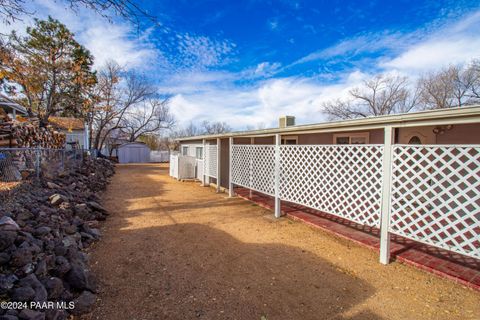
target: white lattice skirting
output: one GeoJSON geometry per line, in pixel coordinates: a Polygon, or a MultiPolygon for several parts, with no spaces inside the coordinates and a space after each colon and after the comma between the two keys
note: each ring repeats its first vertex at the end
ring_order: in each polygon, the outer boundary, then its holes
{"type": "Polygon", "coordinates": [[[269,145],[233,145],[232,152],[232,182],[237,185],[241,186],[270,195],[274,195],[275,191],[274,182],[274,168],[275,146],[269,145]]]}
{"type": "Polygon", "coordinates": [[[218,177],[217,176],[217,146],[215,145],[206,145],[204,164],[204,170],[203,170],[205,175],[214,178],[218,177]]]}
{"type": "Polygon", "coordinates": [[[379,227],[380,223],[380,213],[382,182],[382,169],[383,145],[314,145],[310,146],[280,146],[280,195],[281,199],[316,209],[364,225],[379,227]]]}
{"type": "Polygon", "coordinates": [[[414,240],[476,258],[480,258],[480,146],[424,146],[394,145],[392,180],[390,227],[391,232],[414,240]]]}

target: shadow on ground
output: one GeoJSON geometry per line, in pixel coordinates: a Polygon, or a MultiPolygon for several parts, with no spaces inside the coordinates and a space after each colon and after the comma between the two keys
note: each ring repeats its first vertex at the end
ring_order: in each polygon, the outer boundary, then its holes
{"type": "MultiPolygon", "coordinates": [[[[84,319],[303,319],[381,319],[372,312],[358,313],[351,317],[344,316],[346,311],[363,302],[374,294],[374,287],[346,271],[338,268],[314,254],[296,247],[282,244],[244,242],[200,219],[195,219],[195,215],[213,217],[225,223],[241,223],[241,212],[231,212],[229,206],[221,207],[225,203],[216,195],[207,196],[208,188],[201,191],[206,195],[204,200],[190,196],[191,188],[202,189],[195,185],[159,179],[152,174],[168,175],[168,168],[127,166],[119,168],[119,175],[114,180],[106,202],[112,214],[106,225],[107,229],[102,240],[94,250],[93,267],[100,278],[101,290],[100,299],[94,312],[84,319]],[[186,223],[184,218],[185,210],[195,214],[186,223]],[[236,214],[239,219],[220,220],[236,214]],[[149,219],[157,220],[151,227],[147,227],[149,219]],[[143,222],[135,226],[137,219],[143,222]]],[[[242,209],[250,215],[261,217],[264,213],[239,200],[243,205],[242,209]]],[[[260,229],[258,237],[262,236],[260,229]]]]}
{"type": "MultiPolygon", "coordinates": [[[[117,264],[107,277],[102,296],[107,301],[121,295],[129,297],[120,304],[111,306],[107,319],[134,318],[140,314],[149,319],[261,319],[262,315],[269,319],[343,319],[341,313],[372,295],[372,288],[364,282],[334,267],[308,252],[292,247],[282,245],[242,243],[224,232],[199,224],[178,224],[153,228],[119,231],[118,236],[121,248],[104,257],[117,264]]],[[[376,319],[375,315],[369,314],[354,319],[376,319]]]]}

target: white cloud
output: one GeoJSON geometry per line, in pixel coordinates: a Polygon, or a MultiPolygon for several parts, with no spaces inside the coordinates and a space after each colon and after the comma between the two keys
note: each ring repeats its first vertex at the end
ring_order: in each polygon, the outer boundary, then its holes
{"type": "Polygon", "coordinates": [[[263,62],[258,64],[255,68],[254,72],[254,76],[264,77],[268,77],[274,74],[280,69],[281,65],[281,64],[277,62],[273,63],[269,62],[263,62]]]}
{"type": "MultiPolygon", "coordinates": [[[[261,124],[271,127],[276,125],[279,116],[287,114],[297,116],[297,123],[308,123],[324,121],[324,116],[321,111],[322,102],[335,98],[345,96],[349,89],[357,85],[368,76],[360,72],[356,71],[345,75],[340,83],[332,84],[324,84],[313,79],[298,77],[293,77],[265,80],[252,85],[238,86],[231,82],[220,87],[216,82],[196,82],[196,86],[202,87],[201,91],[191,91],[187,94],[176,94],[171,100],[171,110],[178,120],[180,126],[187,125],[191,122],[198,123],[204,120],[215,121],[225,121],[236,129],[244,129],[248,126],[257,126],[261,124]]],[[[235,79],[235,75],[231,75],[231,79],[235,79]]],[[[205,79],[211,78],[205,75],[205,79]]]]}
{"type": "MultiPolygon", "coordinates": [[[[150,29],[138,34],[136,28],[126,22],[118,21],[111,23],[105,18],[90,10],[80,8],[75,12],[68,9],[68,5],[60,1],[48,0],[38,0],[30,3],[28,8],[30,12],[35,12],[35,16],[41,19],[46,19],[49,15],[57,19],[64,24],[75,34],[77,40],[89,50],[95,58],[95,66],[98,67],[104,64],[108,60],[114,60],[128,68],[146,69],[152,66],[151,61],[162,62],[163,59],[160,53],[152,44],[149,38],[150,29]]],[[[12,29],[24,35],[26,27],[33,25],[33,19],[29,17],[23,17],[23,21],[18,21],[11,25],[7,25],[0,23],[0,32],[9,33],[12,29]]]]}
{"type": "Polygon", "coordinates": [[[480,38],[477,31],[480,30],[480,10],[445,26],[431,34],[427,35],[422,41],[412,45],[397,56],[392,59],[381,62],[380,66],[385,69],[395,69],[400,70],[406,73],[415,74],[419,72],[429,71],[437,69],[453,64],[463,64],[475,58],[480,58],[480,38]]]}
{"type": "Polygon", "coordinates": [[[277,30],[279,27],[279,23],[278,18],[273,18],[268,21],[268,25],[271,30],[277,30]]]}
{"type": "Polygon", "coordinates": [[[185,34],[177,34],[179,54],[180,52],[178,59],[182,67],[193,68],[202,68],[216,66],[224,64],[229,60],[225,58],[234,50],[235,46],[232,42],[225,40],[215,40],[205,36],[194,36],[187,33],[185,34]]]}
{"type": "Polygon", "coordinates": [[[98,25],[92,24],[85,30],[79,34],[78,38],[81,43],[91,51],[95,58],[95,62],[96,66],[101,66],[109,60],[113,60],[117,62],[121,65],[131,69],[147,69],[153,65],[149,62],[155,61],[160,62],[162,58],[159,52],[145,40],[131,36],[132,31],[130,27],[126,25],[112,25],[114,24],[98,25]]]}
{"type": "Polygon", "coordinates": [[[433,23],[421,29],[406,33],[387,31],[376,33],[362,34],[352,38],[345,39],[332,46],[309,54],[292,63],[289,67],[314,62],[321,64],[338,64],[355,61],[364,63],[352,64],[376,71],[388,72],[393,69],[415,76],[419,73],[443,67],[450,64],[461,64],[480,57],[480,39],[478,35],[480,28],[480,10],[451,20],[433,23]]]}

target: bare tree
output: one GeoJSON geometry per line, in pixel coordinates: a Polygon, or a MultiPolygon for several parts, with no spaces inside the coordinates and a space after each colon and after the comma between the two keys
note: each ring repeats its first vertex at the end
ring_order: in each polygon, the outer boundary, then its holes
{"type": "Polygon", "coordinates": [[[348,98],[344,100],[338,99],[323,104],[323,111],[332,119],[348,119],[371,116],[386,115],[401,112],[408,112],[417,106],[418,100],[417,90],[411,92],[408,78],[400,76],[384,75],[378,75],[364,82],[362,86],[350,90],[348,98]]]}
{"type": "Polygon", "coordinates": [[[229,132],[232,130],[230,126],[224,122],[211,122],[204,120],[201,125],[202,126],[203,134],[217,134],[229,132]]]}
{"type": "Polygon", "coordinates": [[[475,60],[465,66],[451,66],[440,71],[427,74],[420,79],[418,85],[420,89],[420,97],[424,109],[437,109],[459,107],[472,104],[480,101],[479,91],[480,85],[480,63],[475,60]]]}
{"type": "Polygon", "coordinates": [[[468,95],[472,102],[476,103],[480,103],[480,59],[476,59],[471,62],[471,63],[469,67],[471,72],[474,74],[474,79],[472,83],[471,89],[468,95]]]}
{"type": "Polygon", "coordinates": [[[322,108],[324,113],[328,115],[329,118],[333,120],[336,119],[352,119],[356,118],[367,117],[369,113],[367,113],[362,110],[356,105],[353,103],[353,99],[349,98],[348,100],[337,99],[324,103],[322,108]]]}
{"type": "Polygon", "coordinates": [[[465,91],[459,88],[457,81],[460,71],[458,67],[453,66],[436,72],[430,73],[420,78],[418,85],[421,91],[420,97],[422,105],[424,109],[435,109],[450,108],[456,106],[461,106],[464,98],[465,91]]]}
{"type": "Polygon", "coordinates": [[[162,129],[171,129],[175,123],[173,116],[169,113],[168,99],[162,100],[151,99],[138,106],[132,108],[126,113],[121,122],[121,131],[125,133],[128,137],[129,141],[136,141],[140,136],[147,135],[158,133],[162,129]]]}
{"type": "Polygon", "coordinates": [[[265,129],[266,127],[265,123],[261,122],[260,122],[255,125],[247,125],[245,128],[246,131],[261,130],[265,129]]]}
{"type": "Polygon", "coordinates": [[[153,98],[155,94],[155,89],[148,83],[144,77],[140,76],[134,72],[129,72],[125,73],[119,65],[113,62],[109,62],[98,74],[98,83],[95,94],[95,98],[96,102],[91,111],[92,125],[94,133],[94,148],[101,150],[106,140],[113,133],[120,133],[123,127],[125,116],[135,107],[153,98]]]}
{"type": "MultiPolygon", "coordinates": [[[[90,9],[108,19],[112,20],[112,14],[120,17],[135,23],[138,25],[141,18],[147,18],[151,20],[155,20],[155,17],[150,14],[139,6],[136,1],[128,0],[65,0],[65,7],[77,12],[81,7],[90,9]]],[[[9,24],[15,21],[20,20],[25,16],[32,16],[35,12],[29,10],[26,5],[28,2],[24,0],[0,0],[0,18],[5,24],[9,24]]]]}

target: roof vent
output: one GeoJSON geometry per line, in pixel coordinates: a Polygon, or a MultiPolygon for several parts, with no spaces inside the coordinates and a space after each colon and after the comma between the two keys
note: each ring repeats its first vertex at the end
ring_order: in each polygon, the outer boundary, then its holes
{"type": "Polygon", "coordinates": [[[293,116],[281,116],[279,119],[279,128],[283,128],[296,125],[295,124],[295,117],[293,116]]]}

